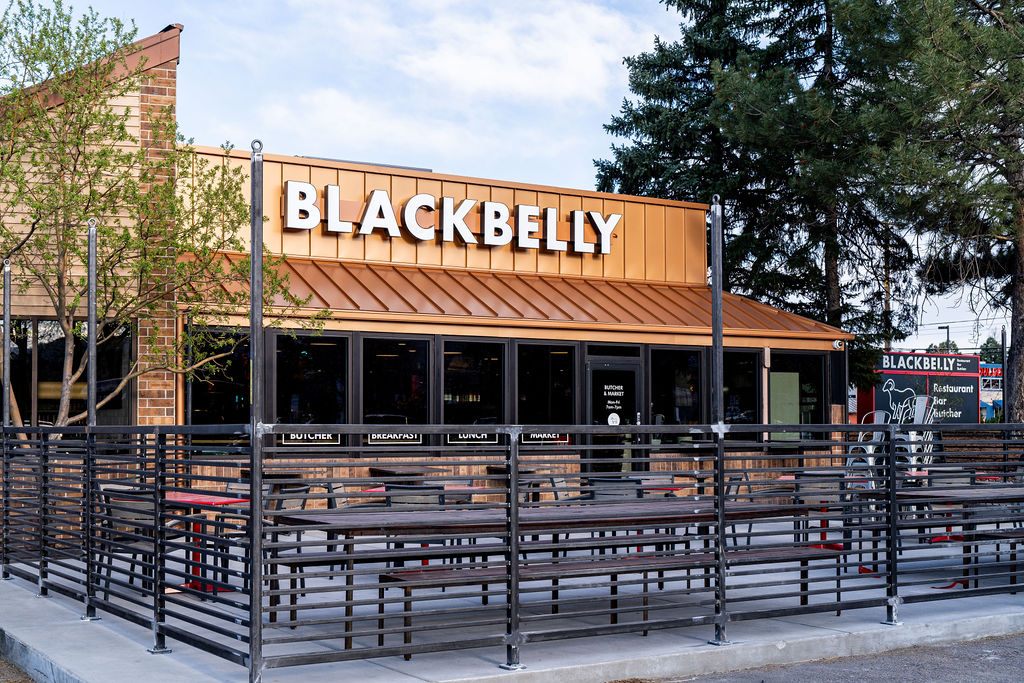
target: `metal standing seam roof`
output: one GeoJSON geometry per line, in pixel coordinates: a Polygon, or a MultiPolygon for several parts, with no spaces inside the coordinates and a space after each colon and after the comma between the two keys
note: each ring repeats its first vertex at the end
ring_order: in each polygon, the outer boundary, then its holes
{"type": "MultiPolygon", "coordinates": [[[[469,323],[479,319],[559,324],[581,324],[637,326],[672,332],[710,333],[711,290],[706,286],[700,286],[547,274],[479,271],[439,267],[292,258],[282,266],[290,281],[292,292],[299,297],[311,296],[308,307],[377,314],[390,314],[407,319],[422,315],[443,316],[469,323]]],[[[853,336],[834,327],[728,293],[723,296],[723,322],[726,333],[815,338],[849,339],[853,336]]]]}

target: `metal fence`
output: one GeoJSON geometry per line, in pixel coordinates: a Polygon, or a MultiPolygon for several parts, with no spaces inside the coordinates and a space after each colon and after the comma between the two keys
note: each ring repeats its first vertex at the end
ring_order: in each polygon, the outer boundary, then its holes
{"type": "Polygon", "coordinates": [[[729,622],[816,612],[835,613],[839,628],[844,610],[871,609],[895,625],[901,604],[1017,591],[1017,544],[1024,539],[1023,426],[798,425],[591,427],[571,426],[267,425],[262,449],[250,449],[247,425],[211,427],[11,428],[4,435],[1,559],[4,573],[31,582],[41,594],[61,593],[82,602],[85,619],[104,612],[152,628],[155,652],[178,639],[248,667],[254,680],[267,668],[482,647],[505,648],[506,667],[518,667],[531,642],[704,625],[712,642],[727,643],[729,622]]]}

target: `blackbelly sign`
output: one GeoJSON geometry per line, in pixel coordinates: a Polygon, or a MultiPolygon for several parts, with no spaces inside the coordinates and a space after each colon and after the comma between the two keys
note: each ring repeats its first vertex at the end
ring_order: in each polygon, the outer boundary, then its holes
{"type": "Polygon", "coordinates": [[[980,418],[979,395],[980,356],[888,352],[883,354],[880,364],[875,371],[882,375],[881,382],[874,388],[874,409],[888,411],[895,421],[910,422],[915,420],[914,409],[916,396],[930,395],[934,397],[934,421],[942,423],[978,423],[980,418]]]}

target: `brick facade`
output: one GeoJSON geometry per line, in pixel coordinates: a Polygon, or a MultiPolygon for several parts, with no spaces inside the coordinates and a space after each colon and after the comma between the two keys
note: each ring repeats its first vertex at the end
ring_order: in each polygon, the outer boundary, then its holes
{"type": "MultiPolygon", "coordinates": [[[[176,83],[177,59],[147,68],[140,92],[140,143],[150,159],[156,159],[172,142],[161,138],[153,120],[160,116],[169,108],[173,114],[176,102],[176,83]]],[[[162,370],[154,370],[143,375],[136,380],[136,422],[140,425],[168,425],[177,423],[175,393],[176,380],[173,373],[162,370]]],[[[172,346],[176,329],[173,301],[166,302],[166,315],[155,319],[139,328],[136,351],[141,370],[154,366],[156,361],[150,341],[153,337],[158,345],[172,346]]]]}

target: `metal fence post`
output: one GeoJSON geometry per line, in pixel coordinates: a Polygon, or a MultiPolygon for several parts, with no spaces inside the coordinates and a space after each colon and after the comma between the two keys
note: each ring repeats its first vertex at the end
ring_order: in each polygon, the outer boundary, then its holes
{"type": "Polygon", "coordinates": [[[519,446],[522,429],[518,426],[509,427],[505,432],[509,441],[506,453],[506,531],[508,538],[506,564],[507,569],[506,578],[506,663],[499,667],[508,670],[519,670],[524,668],[520,661],[520,646],[523,640],[520,628],[520,577],[519,556],[520,552],[519,529],[519,446]]]}
{"type": "Polygon", "coordinates": [[[47,582],[48,578],[47,555],[47,521],[48,469],[48,435],[40,434],[38,495],[39,503],[39,568],[37,585],[39,596],[43,597],[48,595],[47,582]]]}
{"type": "Polygon", "coordinates": [[[250,491],[249,522],[250,538],[249,679],[251,683],[260,682],[263,668],[262,643],[262,570],[263,536],[262,513],[263,416],[264,374],[263,333],[263,168],[262,141],[252,140],[251,164],[250,309],[250,395],[251,399],[250,422],[250,491]]]}
{"type": "Polygon", "coordinates": [[[86,449],[84,454],[83,473],[82,517],[83,523],[83,535],[86,588],[85,595],[85,614],[80,618],[85,621],[99,620],[94,603],[96,583],[93,512],[95,487],[94,474],[95,436],[92,432],[91,428],[87,428],[85,436],[86,449]]]}
{"type": "Polygon", "coordinates": [[[11,275],[9,258],[3,260],[3,330],[4,340],[2,344],[3,349],[2,388],[3,393],[2,402],[2,483],[3,490],[2,501],[2,528],[0,532],[0,579],[6,580],[11,578],[9,570],[10,534],[10,490],[11,486],[10,475],[10,457],[9,438],[10,414],[10,360],[11,356],[10,339],[11,275]]]}
{"type": "Polygon", "coordinates": [[[725,465],[724,425],[720,422],[714,426],[715,458],[715,509],[716,515],[715,554],[716,581],[715,590],[715,637],[709,643],[715,645],[727,645],[732,643],[728,640],[726,625],[728,618],[726,590],[726,550],[725,465]]]}
{"type": "Polygon", "coordinates": [[[96,346],[97,308],[97,224],[96,218],[89,218],[88,223],[87,286],[88,284],[87,304],[87,423],[90,427],[96,425],[96,416],[97,350],[96,346]]]}
{"type": "Polygon", "coordinates": [[[899,510],[897,500],[898,474],[895,455],[895,425],[889,424],[886,429],[886,484],[887,488],[886,521],[887,533],[886,544],[886,596],[887,600],[886,619],[883,623],[889,625],[901,625],[898,616],[899,605],[902,601],[899,595],[898,574],[899,523],[899,510]]]}
{"type": "Polygon", "coordinates": [[[172,652],[166,645],[166,638],[162,627],[165,621],[165,605],[164,588],[165,578],[166,536],[163,522],[165,509],[163,492],[166,484],[166,470],[164,464],[166,453],[166,434],[157,433],[154,452],[153,503],[154,522],[153,537],[153,565],[152,588],[153,611],[152,615],[153,647],[148,650],[151,654],[162,654],[172,652]]]}

